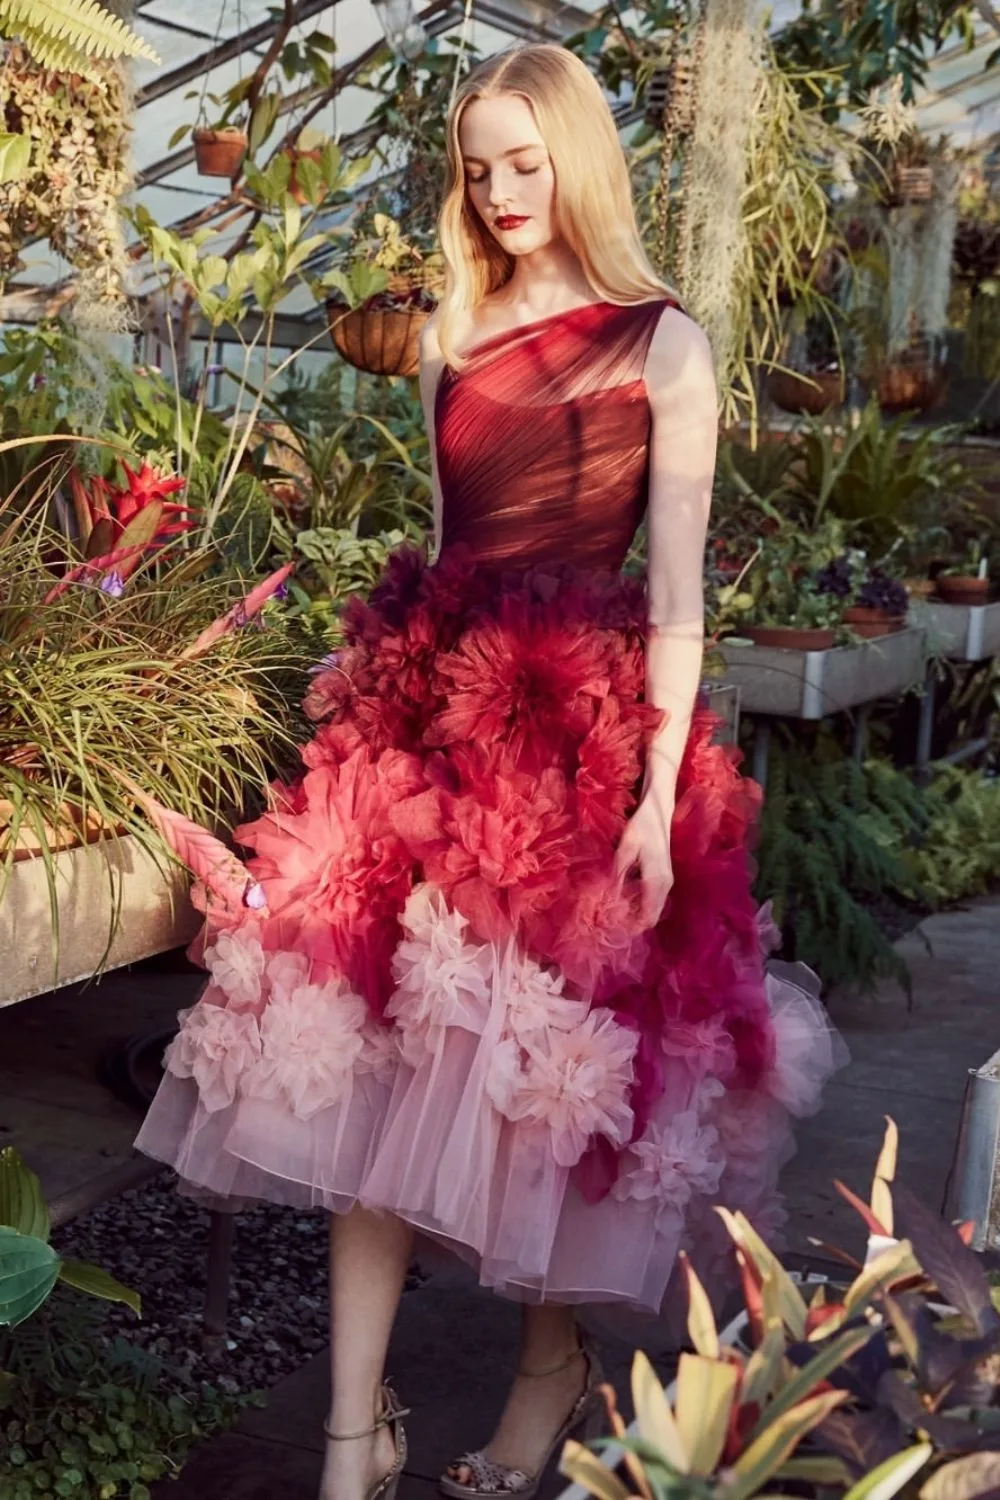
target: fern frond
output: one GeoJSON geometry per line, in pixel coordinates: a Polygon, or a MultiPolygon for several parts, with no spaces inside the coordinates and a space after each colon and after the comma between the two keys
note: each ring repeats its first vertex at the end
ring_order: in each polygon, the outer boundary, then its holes
{"type": "Polygon", "coordinates": [[[88,61],[106,59],[141,58],[156,64],[159,60],[153,49],[122,20],[94,0],[0,0],[0,36],[19,38],[43,67],[92,75],[88,61]]]}

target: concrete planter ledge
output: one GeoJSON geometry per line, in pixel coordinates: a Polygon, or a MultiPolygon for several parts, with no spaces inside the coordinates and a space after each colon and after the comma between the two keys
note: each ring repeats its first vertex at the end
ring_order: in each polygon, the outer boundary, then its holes
{"type": "Polygon", "coordinates": [[[922,682],[926,653],[926,634],[922,625],[911,625],[897,633],[848,646],[812,651],[723,643],[719,648],[726,663],[725,681],[738,688],[741,710],[753,714],[817,721],[828,715],[857,707],[880,698],[898,696],[922,682]]]}
{"type": "Polygon", "coordinates": [[[62,851],[54,855],[59,941],[57,959],[53,953],[53,919],[50,889],[43,858],[36,857],[16,862],[0,899],[0,951],[5,959],[0,974],[0,1006],[9,1005],[58,987],[90,979],[102,965],[106,969],[120,967],[181,945],[193,939],[201,920],[188,901],[188,877],[180,869],[161,870],[135,837],[128,835],[62,851]]]}
{"type": "Polygon", "coordinates": [[[928,650],[956,661],[978,662],[1000,654],[1000,601],[981,605],[960,605],[931,600],[913,600],[908,616],[913,623],[926,629],[928,650]]]}

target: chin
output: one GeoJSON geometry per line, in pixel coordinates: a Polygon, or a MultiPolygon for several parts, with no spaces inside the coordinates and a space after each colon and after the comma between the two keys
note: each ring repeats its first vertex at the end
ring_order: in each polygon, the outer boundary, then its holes
{"type": "Polygon", "coordinates": [[[535,225],[529,224],[518,229],[507,231],[494,231],[494,236],[503,249],[510,255],[517,257],[533,253],[544,248],[551,243],[551,237],[539,232],[535,225]]]}

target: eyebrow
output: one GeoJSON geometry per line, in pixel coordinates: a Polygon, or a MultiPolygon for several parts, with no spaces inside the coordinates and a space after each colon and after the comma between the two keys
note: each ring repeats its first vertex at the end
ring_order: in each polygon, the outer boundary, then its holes
{"type": "MultiPolygon", "coordinates": [[[[545,150],[544,143],[540,142],[536,142],[519,146],[502,153],[502,159],[506,159],[531,150],[545,150]]],[[[463,152],[463,160],[467,162],[475,162],[481,165],[487,165],[484,159],[465,154],[463,152]]]]}

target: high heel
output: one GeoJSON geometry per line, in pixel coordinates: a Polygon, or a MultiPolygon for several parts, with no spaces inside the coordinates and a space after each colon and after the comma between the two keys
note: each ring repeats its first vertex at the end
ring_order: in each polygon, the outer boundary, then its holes
{"type": "Polygon", "coordinates": [[[519,1375],[537,1378],[558,1374],[581,1356],[587,1363],[587,1376],[584,1390],[549,1446],[537,1471],[531,1474],[495,1463],[481,1450],[462,1455],[439,1480],[440,1491],[451,1500],[494,1500],[498,1497],[514,1497],[518,1500],[532,1500],[552,1459],[570,1437],[586,1442],[602,1435],[606,1427],[606,1412],[600,1388],[605,1378],[598,1358],[589,1342],[581,1338],[580,1347],[561,1364],[542,1371],[518,1371],[519,1375]],[[464,1467],[470,1471],[471,1483],[464,1484],[451,1477],[451,1473],[464,1467]]]}
{"type": "Polygon", "coordinates": [[[338,1442],[358,1440],[375,1435],[384,1427],[388,1428],[393,1438],[395,1449],[394,1461],[388,1472],[366,1491],[365,1500],[395,1500],[400,1478],[406,1462],[408,1450],[405,1432],[401,1419],[409,1414],[409,1410],[398,1405],[395,1394],[387,1382],[381,1388],[381,1412],[372,1426],[364,1430],[348,1433],[333,1432],[328,1422],[324,1422],[324,1431],[329,1441],[338,1442]]]}

